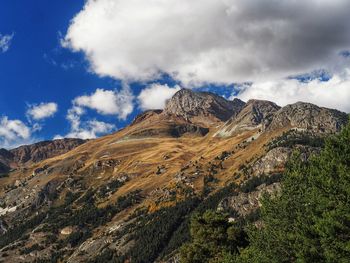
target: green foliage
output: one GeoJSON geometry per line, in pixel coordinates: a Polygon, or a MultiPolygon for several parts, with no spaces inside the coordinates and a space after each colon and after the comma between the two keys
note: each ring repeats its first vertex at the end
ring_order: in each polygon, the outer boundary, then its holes
{"type": "Polygon", "coordinates": [[[46,216],[45,213],[40,213],[21,224],[11,229],[0,237],[0,248],[2,248],[20,238],[29,230],[32,229],[38,225],[44,220],[46,216]]]}
{"type": "Polygon", "coordinates": [[[70,244],[71,247],[74,247],[82,243],[83,242],[91,236],[91,232],[89,231],[74,231],[63,241],[62,246],[64,247],[68,244],[70,244]]]}
{"type": "Polygon", "coordinates": [[[116,192],[119,188],[123,186],[125,183],[118,180],[113,180],[113,181],[107,184],[102,186],[97,193],[97,196],[100,198],[104,198],[108,196],[108,194],[112,194],[116,192]]]}
{"type": "Polygon", "coordinates": [[[274,148],[279,147],[289,147],[289,148],[296,145],[305,145],[313,147],[324,147],[325,139],[322,137],[315,134],[308,132],[310,131],[304,131],[290,130],[286,132],[285,132],[280,136],[275,139],[268,144],[267,147],[268,151],[274,148]]]}
{"type": "Polygon", "coordinates": [[[256,188],[257,187],[263,184],[269,185],[279,181],[281,180],[282,176],[281,174],[274,174],[272,175],[267,175],[255,176],[245,182],[240,188],[241,191],[245,193],[248,193],[254,191],[256,188]]]}
{"type": "MultiPolygon", "coordinates": [[[[65,203],[61,206],[55,207],[51,207],[47,213],[41,213],[27,220],[23,223],[18,225],[11,229],[0,237],[0,248],[2,248],[21,238],[26,236],[26,233],[41,224],[46,224],[40,231],[48,232],[48,238],[45,242],[49,243],[57,240],[52,236],[58,233],[59,230],[67,226],[78,226],[81,230],[74,232],[61,243],[61,247],[69,244],[73,247],[78,245],[91,236],[91,232],[96,228],[109,222],[113,217],[115,215],[125,209],[139,202],[141,197],[138,190],[118,198],[115,204],[103,208],[99,208],[94,205],[92,196],[93,194],[88,194],[87,202],[77,209],[73,209],[72,204],[77,197],[77,196],[71,193],[67,193],[65,203]]],[[[52,255],[51,259],[39,259],[43,262],[55,262],[60,258],[61,254],[57,252],[56,254],[52,255]]],[[[22,252],[26,253],[31,250],[26,249],[22,252]]],[[[30,248],[35,249],[36,247],[30,248]]]]}
{"type": "Polygon", "coordinates": [[[226,196],[235,194],[237,187],[235,184],[231,184],[210,195],[200,202],[196,208],[192,212],[192,213],[185,217],[183,221],[173,234],[166,247],[162,252],[161,257],[163,257],[170,254],[170,253],[175,251],[185,243],[190,241],[190,219],[193,214],[201,214],[210,209],[215,209],[223,198],[227,197],[226,196]]]}
{"type": "Polygon", "coordinates": [[[175,207],[163,208],[153,213],[146,216],[139,222],[140,228],[138,228],[132,238],[136,241],[136,244],[128,254],[132,260],[133,263],[140,263],[153,262],[166,246],[173,234],[179,227],[188,215],[190,215],[193,210],[198,204],[199,199],[191,199],[178,203],[175,207]]]}
{"type": "Polygon", "coordinates": [[[220,213],[209,210],[201,215],[197,214],[192,218],[190,230],[192,241],[181,247],[180,254],[182,263],[203,263],[222,262],[231,252],[236,253],[240,247],[245,247],[247,242],[245,232],[234,224],[229,222],[227,216],[220,213]]]}
{"type": "Polygon", "coordinates": [[[26,247],[21,250],[20,249],[20,254],[28,254],[34,251],[38,251],[44,249],[44,247],[43,247],[38,244],[35,244],[30,247],[26,247]]]}
{"type": "MultiPolygon", "coordinates": [[[[239,258],[234,259],[238,262],[320,262],[349,262],[350,256],[350,123],[341,133],[326,140],[325,148],[320,155],[312,158],[307,162],[302,162],[298,156],[293,157],[284,176],[282,194],[272,198],[266,197],[263,201],[263,205],[261,209],[264,225],[262,229],[253,228],[250,232],[250,240],[251,244],[247,249],[243,250],[239,258]]],[[[231,262],[235,262],[233,258],[231,262]]]]}

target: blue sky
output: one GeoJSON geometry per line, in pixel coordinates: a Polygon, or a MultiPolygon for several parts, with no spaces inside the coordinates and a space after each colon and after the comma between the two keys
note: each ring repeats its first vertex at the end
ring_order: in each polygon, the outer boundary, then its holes
{"type": "Polygon", "coordinates": [[[282,106],[300,100],[307,101],[324,106],[349,111],[350,55],[350,26],[348,22],[349,2],[340,0],[333,3],[311,1],[306,6],[297,1],[290,3],[280,3],[277,10],[273,0],[253,3],[238,3],[234,1],[193,0],[190,4],[187,0],[169,1],[165,4],[161,1],[84,0],[35,0],[31,1],[15,0],[3,0],[0,4],[0,147],[11,147],[40,140],[65,137],[96,137],[116,130],[125,126],[142,110],[163,107],[166,100],[182,87],[215,92],[230,99],[236,96],[244,100],[252,98],[273,100],[282,106]],[[285,16],[284,28],[276,21],[285,16]]]}
{"type": "MultiPolygon", "coordinates": [[[[71,107],[71,101],[77,96],[94,92],[97,88],[112,89],[120,89],[121,82],[107,77],[102,78],[88,71],[88,65],[82,53],[74,53],[60,46],[60,37],[67,29],[72,18],[84,5],[84,1],[80,0],[70,1],[66,0],[34,1],[13,0],[0,2],[0,33],[9,35],[14,34],[9,50],[0,55],[0,74],[1,84],[0,107],[0,116],[6,116],[10,119],[18,119],[29,125],[25,113],[28,108],[28,104],[38,104],[44,102],[57,102],[58,110],[54,117],[45,119],[41,131],[33,134],[33,140],[50,139],[57,134],[65,134],[69,132],[70,126],[66,119],[67,110],[71,107]]],[[[88,118],[100,117],[99,119],[113,123],[118,127],[125,125],[124,121],[118,121],[115,116],[97,116],[96,112],[90,111],[88,118]]]]}

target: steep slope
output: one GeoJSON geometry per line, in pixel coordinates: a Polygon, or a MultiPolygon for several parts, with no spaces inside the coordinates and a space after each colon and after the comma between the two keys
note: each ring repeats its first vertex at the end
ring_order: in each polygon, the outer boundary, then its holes
{"type": "MultiPolygon", "coordinates": [[[[201,110],[194,106],[210,95],[200,93],[198,97],[190,95],[187,100],[193,97],[196,103],[188,101],[189,105],[175,95],[170,104],[177,114],[159,110],[145,112],[137,117],[132,124],[113,134],[89,141],[65,153],[34,163],[35,158],[22,162],[26,165],[10,172],[8,176],[0,179],[0,260],[7,262],[43,262],[54,259],[58,262],[108,262],[113,258],[120,263],[163,262],[165,257],[174,255],[179,246],[187,241],[188,235],[186,225],[190,216],[201,209],[221,207],[234,215],[244,216],[248,213],[254,213],[259,206],[259,198],[264,191],[274,191],[285,165],[294,149],[298,148],[305,158],[318,152],[323,140],[314,134],[298,130],[289,130],[290,122],[285,126],[280,123],[281,114],[293,118],[273,102],[250,100],[242,111],[234,111],[232,121],[238,128],[228,137],[213,137],[221,128],[217,124],[223,124],[219,115],[216,102],[201,110]],[[262,129],[256,138],[257,130],[265,125],[268,129],[262,129]]],[[[299,123],[311,125],[317,117],[309,118],[308,108],[298,116],[299,123]]],[[[320,110],[319,114],[326,114],[329,122],[342,124],[337,114],[328,115],[329,110],[320,110]]],[[[3,160],[13,159],[14,152],[3,151],[3,160]]],[[[22,156],[15,160],[28,160],[22,156]]],[[[37,157],[44,158],[41,153],[37,157]]]]}
{"type": "Polygon", "coordinates": [[[270,131],[278,128],[285,127],[293,127],[301,129],[324,133],[332,133],[339,132],[341,128],[347,123],[348,117],[346,113],[341,112],[337,110],[320,107],[309,103],[297,102],[297,103],[285,106],[281,109],[274,115],[273,119],[269,128],[270,131]]]}
{"type": "Polygon", "coordinates": [[[207,92],[196,92],[186,89],[182,89],[175,94],[167,103],[164,112],[165,114],[178,116],[183,118],[192,122],[196,122],[201,123],[206,125],[227,120],[231,117],[236,115],[240,112],[243,107],[245,103],[237,98],[233,101],[229,101],[215,94],[207,92]]]}
{"type": "Polygon", "coordinates": [[[237,115],[230,118],[215,135],[220,136],[232,136],[234,133],[239,132],[246,130],[252,130],[258,128],[264,130],[266,126],[270,123],[274,113],[278,111],[280,107],[274,103],[269,101],[259,100],[249,100],[243,109],[237,115]]]}

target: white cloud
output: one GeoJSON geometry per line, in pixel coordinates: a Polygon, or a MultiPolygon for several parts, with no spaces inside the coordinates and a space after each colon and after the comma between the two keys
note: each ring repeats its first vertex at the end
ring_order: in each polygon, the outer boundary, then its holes
{"type": "Polygon", "coordinates": [[[74,51],[84,51],[91,64],[91,69],[98,74],[125,80],[151,80],[159,77],[160,72],[165,72],[186,85],[208,83],[226,83],[269,80],[311,71],[320,68],[331,68],[340,51],[349,49],[350,37],[350,25],[349,20],[350,0],[319,0],[301,1],[253,0],[247,1],[225,0],[154,0],[150,1],[138,0],[87,0],[83,9],[74,17],[62,42],[63,46],[68,47],[74,51]]]}
{"type": "Polygon", "coordinates": [[[128,115],[132,112],[134,107],[133,102],[133,96],[130,91],[128,87],[124,87],[120,92],[116,91],[110,90],[97,89],[93,94],[81,96],[74,99],[73,104],[77,107],[84,108],[84,107],[95,110],[99,113],[105,115],[117,115],[121,119],[126,119],[128,115]]]}
{"type": "Polygon", "coordinates": [[[21,121],[19,120],[11,120],[6,116],[5,116],[0,119],[0,147],[10,148],[31,141],[31,128],[29,127],[21,121]]]}
{"type": "Polygon", "coordinates": [[[238,98],[246,101],[253,98],[269,100],[273,101],[282,106],[300,101],[309,102],[321,106],[338,109],[350,113],[350,69],[346,69],[341,75],[335,75],[328,81],[322,81],[318,79],[315,79],[309,82],[304,83],[293,79],[285,79],[255,83],[242,89],[238,96],[238,98]]]}
{"type": "Polygon", "coordinates": [[[55,139],[64,137],[71,138],[92,139],[110,132],[116,129],[115,125],[108,123],[95,120],[82,120],[82,116],[86,114],[86,109],[94,110],[103,115],[115,115],[120,119],[125,120],[130,113],[132,113],[134,106],[133,102],[134,98],[128,86],[124,86],[121,91],[111,90],[97,89],[93,94],[76,97],[72,102],[73,106],[69,109],[66,117],[70,124],[70,131],[66,136],[56,135],[55,139]]]}
{"type": "MultiPolygon", "coordinates": [[[[73,124],[71,130],[68,134],[64,136],[66,138],[70,138],[91,139],[96,138],[99,136],[110,132],[114,130],[115,129],[115,125],[95,120],[91,120],[86,122],[81,123],[78,127],[73,124]]],[[[57,135],[53,139],[58,139],[63,138],[63,136],[57,135]]]]}
{"type": "Polygon", "coordinates": [[[10,47],[12,40],[14,36],[14,33],[10,34],[12,35],[4,35],[0,34],[0,53],[4,53],[8,51],[10,47]]]}
{"type": "Polygon", "coordinates": [[[42,103],[38,104],[30,105],[28,110],[27,111],[27,116],[34,120],[40,120],[48,118],[54,116],[58,109],[58,105],[55,103],[52,102],[48,103],[42,103]]]}
{"type": "Polygon", "coordinates": [[[163,85],[159,84],[153,84],[148,87],[142,90],[138,97],[138,99],[139,105],[142,110],[155,109],[163,109],[165,106],[166,101],[172,97],[175,93],[181,89],[180,86],[177,85],[173,87],[169,87],[167,84],[163,85]]]}

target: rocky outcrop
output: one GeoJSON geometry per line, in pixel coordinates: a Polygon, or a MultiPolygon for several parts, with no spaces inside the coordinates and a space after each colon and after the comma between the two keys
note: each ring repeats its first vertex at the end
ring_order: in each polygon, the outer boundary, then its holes
{"type": "Polygon", "coordinates": [[[228,197],[222,200],[219,205],[218,208],[219,211],[228,211],[235,212],[238,217],[244,217],[251,214],[258,209],[261,205],[260,200],[264,194],[274,194],[280,191],[281,187],[280,183],[273,183],[275,184],[267,185],[263,184],[257,187],[256,191],[251,192],[247,193],[240,193],[237,195],[228,197]]]}
{"type": "Polygon", "coordinates": [[[51,201],[55,199],[58,193],[58,188],[61,183],[61,182],[57,180],[53,180],[49,182],[38,192],[38,193],[37,197],[35,201],[32,205],[36,208],[40,207],[42,204],[51,202],[51,201]]]}
{"type": "Polygon", "coordinates": [[[279,172],[284,169],[285,165],[290,157],[293,151],[291,148],[283,147],[278,147],[271,150],[264,156],[260,159],[256,161],[252,168],[252,170],[253,174],[257,175],[268,174],[279,172]]]}
{"type": "Polygon", "coordinates": [[[205,118],[208,120],[213,122],[218,121],[226,121],[231,117],[237,115],[242,109],[245,104],[242,100],[236,99],[233,101],[229,101],[218,95],[208,92],[196,92],[186,89],[182,89],[175,94],[167,103],[164,112],[165,114],[174,115],[178,116],[190,121],[195,118],[205,118]]]}
{"type": "Polygon", "coordinates": [[[337,110],[319,107],[315,105],[308,103],[300,102],[296,102],[298,103],[288,105],[279,110],[274,116],[272,121],[268,129],[272,130],[285,127],[293,127],[306,130],[310,130],[315,132],[324,133],[332,133],[339,132],[342,127],[347,123],[348,117],[346,113],[341,112],[337,110]]]}
{"type": "Polygon", "coordinates": [[[264,130],[266,126],[270,123],[275,112],[276,112],[281,108],[274,103],[269,101],[259,100],[249,100],[245,106],[238,115],[231,117],[223,126],[216,135],[223,136],[230,136],[237,132],[259,128],[264,130]]]}
{"type": "Polygon", "coordinates": [[[272,174],[279,173],[283,172],[285,167],[287,163],[294,151],[297,151],[300,155],[301,160],[304,161],[308,160],[313,154],[317,154],[320,152],[320,148],[308,146],[300,145],[296,145],[293,147],[277,147],[272,149],[266,153],[263,157],[259,159],[253,164],[251,172],[255,176],[272,174]]]}

